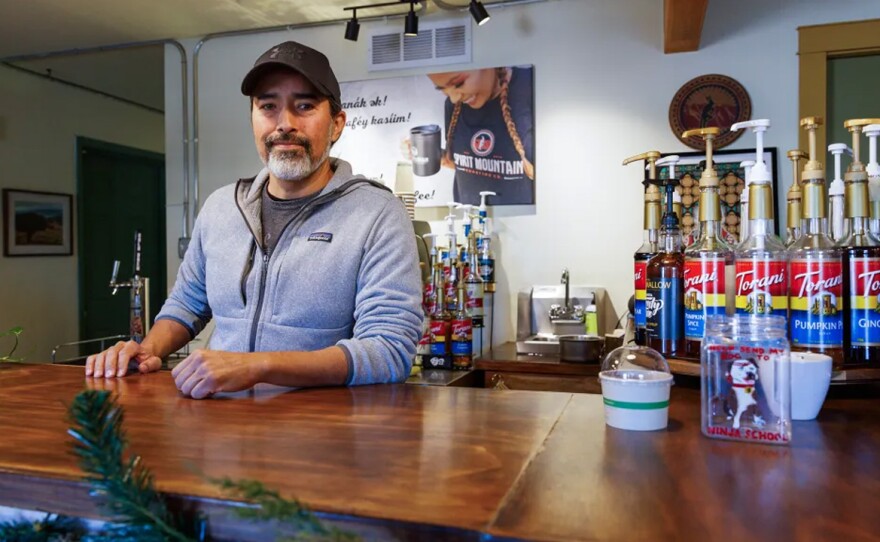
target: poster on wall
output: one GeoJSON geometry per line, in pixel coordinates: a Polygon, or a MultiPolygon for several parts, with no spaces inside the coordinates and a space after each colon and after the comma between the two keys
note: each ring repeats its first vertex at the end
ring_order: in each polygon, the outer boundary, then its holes
{"type": "Polygon", "coordinates": [[[341,83],[343,108],[347,114],[346,128],[334,148],[334,155],[350,162],[355,172],[380,180],[396,192],[415,192],[417,206],[426,207],[444,206],[451,201],[475,205],[480,204],[480,191],[496,192],[488,203],[495,205],[534,204],[535,197],[534,82],[534,66],[509,66],[341,83]]]}

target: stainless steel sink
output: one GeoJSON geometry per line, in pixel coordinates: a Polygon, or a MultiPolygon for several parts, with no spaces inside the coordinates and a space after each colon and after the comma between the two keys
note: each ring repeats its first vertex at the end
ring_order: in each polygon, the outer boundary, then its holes
{"type": "Polygon", "coordinates": [[[516,342],[517,350],[518,354],[554,355],[556,355],[560,353],[558,338],[554,335],[545,335],[543,334],[530,336],[523,340],[516,342]]]}

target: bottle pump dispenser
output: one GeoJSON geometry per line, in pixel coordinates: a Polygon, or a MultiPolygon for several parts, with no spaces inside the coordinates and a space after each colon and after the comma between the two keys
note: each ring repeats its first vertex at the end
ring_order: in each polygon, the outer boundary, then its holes
{"type": "Polygon", "coordinates": [[[740,163],[740,167],[744,169],[744,174],[745,186],[740,198],[740,213],[741,217],[740,228],[740,234],[739,238],[741,242],[747,238],[749,233],[748,206],[749,208],[749,181],[750,171],[756,162],[752,160],[745,160],[740,163]]]}
{"type": "Polygon", "coordinates": [[[841,175],[841,155],[846,153],[852,156],[853,152],[846,144],[840,143],[828,145],[828,151],[834,156],[834,167],[835,175],[829,187],[829,191],[831,226],[831,233],[834,240],[839,241],[844,237],[844,205],[845,187],[843,179],[841,175]]]}
{"type": "Polygon", "coordinates": [[[786,246],[790,246],[801,236],[802,208],[802,193],[801,189],[802,183],[800,165],[800,161],[806,157],[806,153],[796,149],[788,151],[787,156],[791,160],[793,168],[793,178],[792,183],[787,194],[787,224],[785,242],[786,246]]]}
{"type": "Polygon", "coordinates": [[[757,142],[754,165],[748,170],[747,183],[749,187],[748,212],[748,235],[738,246],[735,253],[735,305],[737,313],[761,315],[785,315],[788,307],[787,290],[787,263],[785,246],[775,233],[772,191],[772,178],[764,160],[763,134],[771,127],[769,119],[758,119],[735,124],[730,128],[734,131],[750,127],[755,134],[757,142]]]}

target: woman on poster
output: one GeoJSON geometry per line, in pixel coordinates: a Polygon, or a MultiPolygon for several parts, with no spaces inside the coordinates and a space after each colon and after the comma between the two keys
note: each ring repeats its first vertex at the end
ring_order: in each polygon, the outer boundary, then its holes
{"type": "Polygon", "coordinates": [[[534,204],[534,142],[533,68],[529,67],[503,67],[428,74],[436,88],[447,96],[445,107],[446,142],[441,161],[443,166],[455,169],[454,186],[453,190],[455,201],[476,205],[480,203],[479,191],[495,191],[498,195],[492,198],[492,205],[534,204]]]}

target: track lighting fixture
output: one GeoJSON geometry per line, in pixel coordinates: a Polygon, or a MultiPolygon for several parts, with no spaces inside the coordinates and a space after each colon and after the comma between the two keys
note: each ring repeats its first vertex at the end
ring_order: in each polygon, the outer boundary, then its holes
{"type": "Polygon", "coordinates": [[[475,0],[471,0],[469,7],[469,10],[475,21],[480,27],[490,20],[490,16],[481,1],[475,0]]]}
{"type": "MultiPolygon", "coordinates": [[[[414,8],[416,4],[420,4],[420,9],[424,9],[424,4],[426,0],[398,0],[383,3],[345,7],[344,11],[352,11],[352,17],[346,24],[345,35],[345,39],[352,41],[357,41],[360,27],[356,14],[356,10],[404,5],[409,4],[410,9],[405,18],[405,36],[416,36],[418,33],[418,17],[414,8]]],[[[485,14],[485,9],[480,7],[485,14]]],[[[487,20],[489,15],[486,15],[487,20]]]]}
{"type": "Polygon", "coordinates": [[[352,41],[357,41],[359,33],[360,25],[357,19],[356,10],[351,10],[353,11],[352,18],[346,24],[345,35],[345,39],[352,41]]]}
{"type": "Polygon", "coordinates": [[[418,17],[414,10],[414,3],[410,2],[410,12],[406,15],[405,24],[405,30],[404,35],[406,36],[413,37],[418,35],[418,17]]]}

